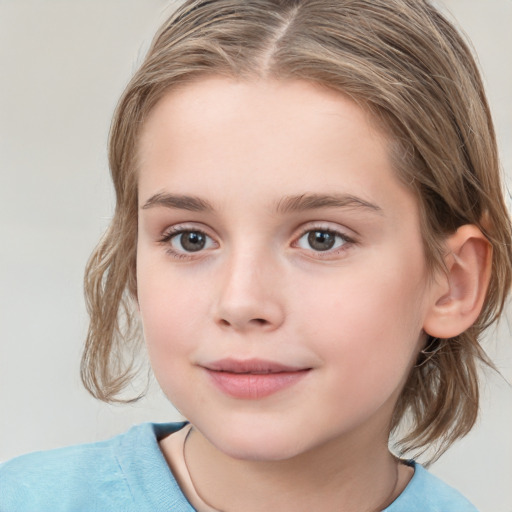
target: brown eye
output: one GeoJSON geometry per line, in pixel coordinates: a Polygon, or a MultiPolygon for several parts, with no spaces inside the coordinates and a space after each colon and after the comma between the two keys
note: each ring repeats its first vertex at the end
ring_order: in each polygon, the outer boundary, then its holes
{"type": "Polygon", "coordinates": [[[199,231],[183,231],[176,234],[169,240],[174,250],[181,252],[197,252],[202,250],[212,244],[209,244],[209,237],[205,234],[199,231]]]}
{"type": "Polygon", "coordinates": [[[343,249],[346,244],[354,241],[352,240],[340,232],[328,229],[311,229],[304,232],[302,236],[297,241],[295,245],[303,249],[315,252],[325,252],[330,251],[330,253],[334,253],[338,250],[343,249]]]}
{"type": "Polygon", "coordinates": [[[317,251],[325,251],[330,249],[334,246],[336,239],[335,234],[328,231],[315,230],[309,232],[308,237],[308,242],[311,248],[317,251]]]}

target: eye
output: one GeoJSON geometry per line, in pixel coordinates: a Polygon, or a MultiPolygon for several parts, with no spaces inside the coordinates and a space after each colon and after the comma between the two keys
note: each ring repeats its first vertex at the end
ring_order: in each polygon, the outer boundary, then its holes
{"type": "Polygon", "coordinates": [[[171,252],[176,254],[193,253],[212,248],[215,244],[211,237],[210,237],[203,232],[198,230],[188,230],[180,229],[175,231],[171,231],[160,241],[169,244],[169,248],[171,252]]]}
{"type": "Polygon", "coordinates": [[[297,241],[297,246],[303,249],[313,250],[319,252],[323,252],[341,248],[343,246],[350,241],[348,238],[340,233],[331,230],[323,229],[312,229],[304,233],[297,241]]]}

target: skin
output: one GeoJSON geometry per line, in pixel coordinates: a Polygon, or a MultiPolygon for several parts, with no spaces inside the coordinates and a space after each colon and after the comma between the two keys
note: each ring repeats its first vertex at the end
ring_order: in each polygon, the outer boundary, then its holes
{"type": "MultiPolygon", "coordinates": [[[[206,502],[222,510],[373,510],[398,496],[411,477],[410,468],[398,464],[387,448],[389,425],[393,408],[424,339],[423,327],[436,299],[426,267],[420,231],[417,201],[396,177],[389,158],[386,138],[362,109],[342,95],[301,81],[236,81],[211,76],[168,93],[156,106],[144,126],[140,141],[139,228],[137,255],[138,302],[148,349],[154,372],[166,396],[195,427],[187,445],[186,459],[195,488],[206,502]],[[213,385],[203,365],[227,357],[240,359],[259,358],[310,369],[305,377],[290,387],[258,400],[231,398],[213,385]],[[306,194],[343,196],[343,201],[313,208],[285,209],[286,197],[306,194]],[[311,246],[307,235],[314,230],[335,234],[335,248],[321,252],[311,246]],[[187,252],[176,229],[206,234],[204,249],[187,252]],[[173,196],[191,195],[212,207],[194,212],[173,196]]],[[[169,438],[160,443],[165,456],[172,457],[169,438]]]]}

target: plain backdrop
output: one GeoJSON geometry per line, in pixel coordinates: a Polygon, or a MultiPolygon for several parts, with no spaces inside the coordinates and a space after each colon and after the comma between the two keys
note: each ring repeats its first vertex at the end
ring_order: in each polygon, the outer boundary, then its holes
{"type": "MultiPolygon", "coordinates": [[[[82,291],[83,267],[99,236],[107,226],[114,204],[106,161],[106,142],[111,115],[121,91],[143,56],[157,27],[172,10],[164,0],[0,0],[0,407],[0,461],[24,452],[104,439],[142,421],[171,421],[181,419],[153,383],[146,399],[131,406],[109,406],[95,401],[82,389],[79,378],[79,360],[87,323],[82,291]]],[[[486,341],[486,347],[505,377],[488,374],[485,379],[481,417],[475,430],[433,466],[431,470],[462,491],[483,512],[512,512],[512,389],[512,350],[510,320],[486,341]]],[[[512,173],[512,73],[510,55],[512,51],[512,0],[447,0],[442,3],[469,35],[479,56],[497,128],[503,164],[510,185],[512,173]]]]}

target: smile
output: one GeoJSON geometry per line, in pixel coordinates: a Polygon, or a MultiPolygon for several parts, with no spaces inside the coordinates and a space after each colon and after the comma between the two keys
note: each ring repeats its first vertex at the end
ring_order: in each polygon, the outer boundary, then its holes
{"type": "Polygon", "coordinates": [[[234,398],[256,400],[269,396],[296,384],[308,374],[311,368],[299,368],[280,364],[275,362],[256,359],[241,361],[230,359],[225,359],[207,365],[203,367],[213,383],[221,392],[234,398]]]}

